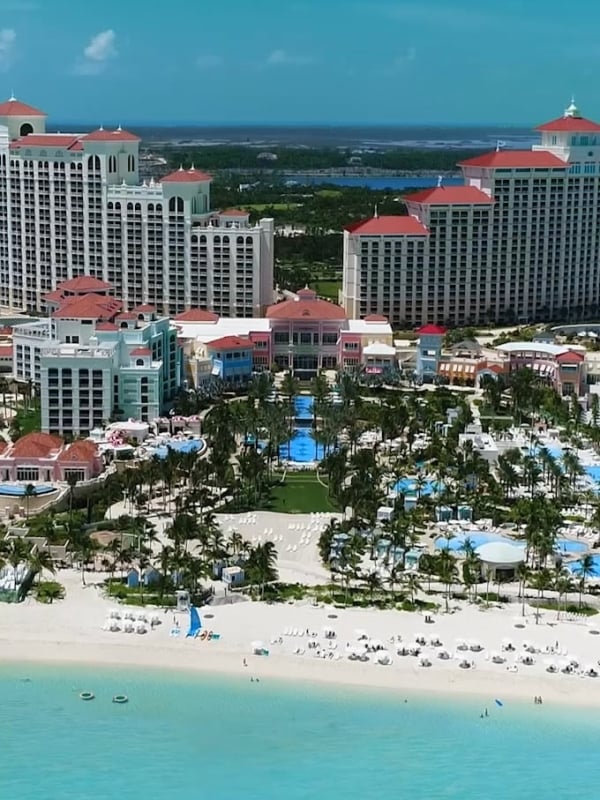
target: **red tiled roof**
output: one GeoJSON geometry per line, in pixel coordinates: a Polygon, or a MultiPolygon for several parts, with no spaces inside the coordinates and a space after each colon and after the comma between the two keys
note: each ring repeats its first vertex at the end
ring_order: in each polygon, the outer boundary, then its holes
{"type": "Polygon", "coordinates": [[[61,291],[80,292],[92,292],[96,290],[104,290],[112,288],[111,284],[104,281],[93,276],[85,275],[81,275],[58,284],[57,289],[61,291]]]}
{"type": "Polygon", "coordinates": [[[95,443],[89,440],[77,440],[60,453],[57,460],[62,463],[67,462],[88,462],[94,458],[97,454],[97,447],[95,443]]]}
{"type": "Polygon", "coordinates": [[[149,313],[157,311],[155,310],[157,309],[153,306],[148,304],[142,304],[132,309],[133,312],[142,313],[149,313]]]}
{"type": "Polygon", "coordinates": [[[370,219],[357,222],[346,226],[346,230],[352,233],[362,235],[427,235],[429,232],[425,226],[412,216],[390,216],[384,216],[374,217],[370,219]]]}
{"type": "Polygon", "coordinates": [[[42,147],[72,149],[74,145],[78,143],[79,137],[72,134],[29,134],[11,142],[11,148],[18,149],[21,147],[42,147]]]}
{"type": "Polygon", "coordinates": [[[600,132],[600,124],[590,120],[580,117],[565,115],[549,122],[543,124],[536,127],[536,130],[541,131],[570,132],[600,132]]]}
{"type": "Polygon", "coordinates": [[[116,298],[93,294],[87,294],[85,295],[72,297],[65,300],[52,316],[57,319],[83,319],[112,320],[122,307],[121,301],[116,298]]]}
{"type": "Polygon", "coordinates": [[[407,195],[405,199],[408,204],[412,202],[433,205],[468,204],[469,205],[484,204],[488,205],[494,203],[494,199],[474,186],[460,186],[438,187],[428,189],[407,195]]]}
{"type": "Polygon", "coordinates": [[[250,212],[242,209],[230,208],[228,209],[222,210],[218,212],[220,216],[248,216],[250,212]]]}
{"type": "Polygon", "coordinates": [[[388,320],[385,316],[381,315],[373,314],[371,315],[367,315],[364,319],[365,322],[383,322],[387,323],[389,321],[388,320]]]}
{"type": "Polygon", "coordinates": [[[72,151],[83,151],[84,149],[81,139],[78,139],[69,149],[72,151]]]}
{"type": "Polygon", "coordinates": [[[171,182],[196,183],[212,181],[212,176],[204,172],[192,168],[188,170],[183,170],[181,167],[180,169],[170,173],[160,179],[161,182],[171,182]]]}
{"type": "Polygon", "coordinates": [[[253,348],[253,342],[248,338],[231,335],[212,340],[206,343],[210,349],[218,349],[229,350],[247,348],[253,348]]]}
{"type": "Polygon", "coordinates": [[[125,130],[119,129],[112,131],[100,128],[82,137],[83,141],[100,142],[121,142],[126,141],[135,142],[140,141],[140,137],[125,130]]]}
{"type": "Polygon", "coordinates": [[[581,353],[577,351],[570,351],[559,354],[556,359],[559,363],[566,362],[580,362],[584,361],[585,356],[581,353]]]}
{"type": "Polygon", "coordinates": [[[137,320],[137,314],[136,314],[132,311],[124,311],[124,312],[117,314],[119,315],[115,318],[118,320],[137,320]]]}
{"type": "Polygon", "coordinates": [[[44,295],[42,299],[46,302],[55,303],[59,303],[63,301],[64,297],[61,291],[57,289],[44,295]]]}
{"type": "Polygon", "coordinates": [[[550,152],[537,150],[503,150],[492,152],[459,162],[458,166],[496,168],[551,168],[560,167],[567,168],[568,164],[550,152]]]}
{"type": "Polygon", "coordinates": [[[143,347],[138,347],[130,351],[130,356],[151,356],[152,352],[149,348],[143,347]]]}
{"type": "Polygon", "coordinates": [[[13,446],[11,456],[18,457],[46,458],[52,453],[59,449],[63,446],[63,440],[56,436],[39,432],[33,432],[23,436],[16,441],[13,446]]]}
{"type": "Polygon", "coordinates": [[[215,322],[219,319],[218,315],[213,312],[204,309],[196,308],[191,308],[175,316],[173,321],[180,322],[215,322]]]}
{"type": "Polygon", "coordinates": [[[317,295],[316,291],[311,289],[307,286],[304,287],[296,292],[297,296],[301,298],[305,298],[314,299],[317,295]]]}
{"type": "Polygon", "coordinates": [[[446,329],[440,326],[432,324],[428,324],[423,326],[417,330],[417,334],[432,335],[443,335],[446,333],[446,329]]]}
{"type": "Polygon", "coordinates": [[[108,321],[97,323],[96,327],[96,331],[117,331],[118,327],[113,323],[108,321]]]}
{"type": "Polygon", "coordinates": [[[298,319],[327,320],[341,320],[347,318],[345,310],[340,306],[325,300],[315,298],[314,291],[305,289],[298,292],[299,299],[283,301],[268,307],[266,313],[266,318],[289,320],[298,319]]]}
{"type": "Polygon", "coordinates": [[[10,99],[0,104],[0,117],[21,116],[32,116],[43,117],[47,116],[44,112],[25,103],[19,101],[11,97],[10,99]]]}

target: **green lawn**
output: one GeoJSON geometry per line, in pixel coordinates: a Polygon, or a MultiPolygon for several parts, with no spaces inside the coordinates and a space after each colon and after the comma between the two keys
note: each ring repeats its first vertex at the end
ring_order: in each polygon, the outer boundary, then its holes
{"type": "Polygon", "coordinates": [[[338,293],[341,288],[341,281],[329,280],[320,280],[312,283],[312,287],[320,296],[331,299],[333,302],[338,303],[338,293]]]}
{"type": "Polygon", "coordinates": [[[278,512],[289,513],[332,512],[339,510],[328,496],[328,489],[317,481],[316,472],[299,472],[287,473],[283,484],[277,484],[271,491],[269,510],[278,512]]]}
{"type": "Polygon", "coordinates": [[[315,191],[315,195],[320,197],[331,198],[338,197],[342,195],[342,191],[334,189],[323,189],[316,192],[315,191]]]}
{"type": "Polygon", "coordinates": [[[253,210],[257,212],[263,212],[267,209],[272,209],[275,211],[285,211],[300,207],[301,204],[295,203],[272,203],[270,204],[267,203],[263,204],[249,204],[243,207],[247,210],[253,210]]]}

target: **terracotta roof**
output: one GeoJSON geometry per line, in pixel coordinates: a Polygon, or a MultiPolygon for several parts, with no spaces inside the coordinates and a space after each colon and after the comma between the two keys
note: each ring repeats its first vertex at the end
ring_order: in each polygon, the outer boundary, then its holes
{"type": "Polygon", "coordinates": [[[12,97],[10,99],[0,104],[0,117],[19,116],[32,116],[43,117],[47,116],[44,112],[29,105],[19,101],[12,97]]]}
{"type": "Polygon", "coordinates": [[[557,361],[561,363],[564,362],[580,362],[584,361],[585,357],[583,354],[577,351],[571,351],[572,350],[559,354],[556,358],[557,361]]]}
{"type": "Polygon", "coordinates": [[[494,203],[494,199],[476,187],[466,185],[462,186],[436,187],[428,189],[407,195],[405,199],[407,203],[420,203],[430,205],[439,205],[462,204],[472,205],[481,204],[489,205],[494,203]]]}
{"type": "Polygon", "coordinates": [[[60,319],[83,319],[112,320],[122,306],[121,301],[114,298],[93,294],[86,294],[69,298],[52,314],[53,318],[60,319]]]}
{"type": "Polygon", "coordinates": [[[118,331],[118,327],[113,323],[108,321],[99,322],[96,326],[96,331],[118,331]]]}
{"type": "Polygon", "coordinates": [[[232,349],[253,348],[253,343],[251,339],[232,335],[213,340],[206,343],[207,347],[214,349],[221,349],[225,350],[232,349]]]}
{"type": "Polygon", "coordinates": [[[369,322],[383,322],[387,323],[388,321],[387,317],[386,317],[382,315],[372,314],[373,315],[368,315],[364,317],[364,321],[369,322]]]}
{"type": "Polygon", "coordinates": [[[560,167],[567,168],[568,164],[550,152],[537,150],[503,150],[495,151],[460,162],[457,166],[497,168],[551,168],[560,167]]]}
{"type": "Polygon", "coordinates": [[[147,304],[142,304],[132,309],[133,312],[142,313],[147,313],[156,312],[156,308],[154,306],[147,304]]]}
{"type": "Polygon", "coordinates": [[[219,319],[218,315],[213,312],[204,309],[196,308],[191,308],[177,315],[173,319],[177,322],[215,322],[219,319]]]}
{"type": "Polygon", "coordinates": [[[134,134],[120,128],[112,131],[100,128],[82,137],[83,141],[100,142],[121,142],[126,141],[135,142],[140,141],[140,137],[134,134]]]}
{"type": "Polygon", "coordinates": [[[248,216],[250,212],[246,210],[233,208],[222,210],[218,212],[220,216],[248,216]]]}
{"type": "Polygon", "coordinates": [[[95,443],[89,440],[78,440],[69,445],[67,448],[60,453],[57,460],[62,463],[67,462],[86,462],[94,458],[97,454],[97,447],[95,443]]]}
{"type": "Polygon", "coordinates": [[[152,355],[151,349],[144,347],[138,347],[130,351],[130,356],[141,356],[146,357],[152,355]]]}
{"type": "Polygon", "coordinates": [[[431,335],[443,335],[446,333],[446,329],[440,326],[432,324],[427,324],[418,329],[417,332],[418,334],[431,335]]]}
{"type": "Polygon", "coordinates": [[[11,142],[11,148],[16,149],[23,147],[42,147],[71,149],[79,141],[79,137],[72,134],[30,134],[11,142]]]}
{"type": "Polygon", "coordinates": [[[362,235],[427,235],[429,232],[425,226],[412,216],[394,216],[390,215],[376,217],[354,223],[346,227],[346,230],[352,233],[362,235]]]}
{"type": "Polygon", "coordinates": [[[16,441],[12,447],[11,456],[16,457],[46,458],[52,453],[63,447],[63,440],[56,436],[39,432],[33,432],[23,436],[16,441]]]}
{"type": "Polygon", "coordinates": [[[64,299],[63,293],[58,289],[43,295],[42,299],[46,302],[55,303],[61,303],[64,299]]]}
{"type": "Polygon", "coordinates": [[[104,290],[112,288],[111,284],[104,281],[93,276],[85,275],[81,275],[58,284],[57,289],[61,291],[78,292],[92,292],[96,290],[104,290]]]}
{"type": "Polygon", "coordinates": [[[13,344],[5,344],[0,346],[0,358],[12,358],[13,354],[13,344]]]}
{"type": "Polygon", "coordinates": [[[308,288],[298,291],[299,299],[286,300],[268,307],[266,313],[267,318],[290,320],[295,319],[330,320],[340,320],[348,318],[345,311],[341,306],[322,299],[316,299],[314,292],[308,288]]]}
{"type": "Polygon", "coordinates": [[[566,115],[536,127],[536,130],[541,131],[572,132],[600,132],[600,124],[582,117],[566,115]]]}
{"type": "Polygon", "coordinates": [[[117,314],[119,315],[115,318],[118,320],[137,320],[137,314],[136,314],[132,311],[124,311],[124,312],[117,314]]]}
{"type": "Polygon", "coordinates": [[[0,443],[0,454],[5,452],[8,448],[9,446],[7,442],[3,440],[1,440],[0,443]]]}
{"type": "Polygon", "coordinates": [[[161,182],[201,183],[202,182],[212,181],[212,176],[204,172],[197,170],[193,167],[188,170],[180,169],[170,173],[160,179],[161,182]]]}

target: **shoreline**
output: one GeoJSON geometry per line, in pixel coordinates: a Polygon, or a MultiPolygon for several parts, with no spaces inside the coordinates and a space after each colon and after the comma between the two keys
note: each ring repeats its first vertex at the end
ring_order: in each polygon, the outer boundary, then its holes
{"type": "Polygon", "coordinates": [[[362,665],[346,662],[332,662],[278,655],[254,656],[238,652],[199,652],[200,644],[192,640],[188,642],[189,648],[158,648],[141,645],[109,644],[91,648],[82,643],[62,641],[42,641],[35,650],[27,640],[0,638],[0,666],[32,665],[43,668],[54,668],[63,664],[75,668],[140,670],[175,675],[209,675],[213,677],[269,679],[283,685],[292,683],[334,688],[338,690],[353,689],[361,692],[391,690],[395,696],[436,696],[443,701],[457,701],[462,698],[491,705],[498,699],[504,704],[511,700],[520,704],[531,704],[535,695],[542,695],[545,705],[573,707],[600,708],[600,691],[594,693],[592,681],[557,675],[534,676],[510,673],[495,673],[483,669],[465,672],[457,670],[452,672],[414,667],[400,670],[370,664],[362,665]]]}

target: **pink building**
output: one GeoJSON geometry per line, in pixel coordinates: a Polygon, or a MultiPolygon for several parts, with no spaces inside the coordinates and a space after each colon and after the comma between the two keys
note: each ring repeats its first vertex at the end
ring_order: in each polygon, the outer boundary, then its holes
{"type": "Polygon", "coordinates": [[[564,396],[575,394],[579,396],[585,392],[585,352],[583,348],[579,349],[558,345],[539,342],[511,342],[497,347],[499,351],[508,354],[510,372],[523,368],[530,368],[555,388],[558,393],[564,396]]]}
{"type": "Polygon", "coordinates": [[[271,306],[267,309],[266,316],[271,323],[273,361],[281,367],[292,370],[299,378],[311,378],[321,369],[336,369],[338,362],[338,340],[347,320],[345,311],[339,305],[317,298],[316,292],[307,287],[298,291],[295,299],[286,300],[271,306]]]}
{"type": "Polygon", "coordinates": [[[22,482],[26,483],[64,481],[74,478],[78,481],[84,481],[97,476],[103,471],[103,462],[96,445],[88,440],[78,440],[67,446],[60,437],[46,433],[34,432],[21,437],[13,444],[0,443],[0,481],[22,482]]]}

